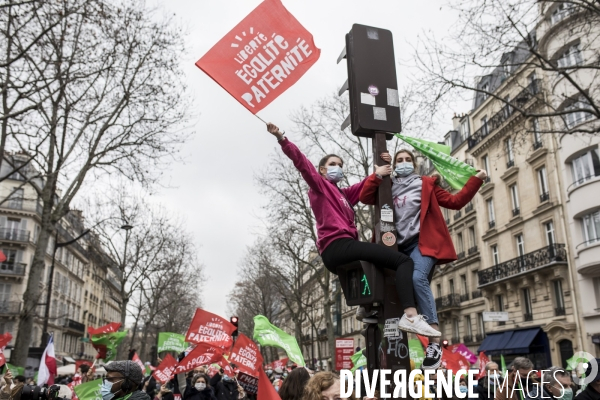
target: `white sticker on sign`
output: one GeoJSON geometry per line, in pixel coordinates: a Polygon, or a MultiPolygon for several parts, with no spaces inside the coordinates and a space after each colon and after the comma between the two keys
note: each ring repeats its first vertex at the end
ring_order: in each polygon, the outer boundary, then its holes
{"type": "Polygon", "coordinates": [[[386,113],[386,109],[381,107],[373,107],[374,115],[374,119],[377,120],[387,121],[386,113]]]}
{"type": "Polygon", "coordinates": [[[398,327],[399,322],[400,318],[392,318],[390,319],[386,319],[384,327],[384,337],[393,338],[397,337],[401,335],[401,333],[398,327]]]}
{"type": "Polygon", "coordinates": [[[362,93],[361,91],[361,102],[362,104],[375,105],[375,96],[369,93],[362,93]]]}
{"type": "Polygon", "coordinates": [[[391,209],[383,209],[382,207],[381,212],[381,221],[389,222],[393,222],[393,210],[391,209]]]}
{"type": "Polygon", "coordinates": [[[387,88],[387,104],[388,106],[399,107],[399,99],[398,90],[394,89],[387,88]]]}

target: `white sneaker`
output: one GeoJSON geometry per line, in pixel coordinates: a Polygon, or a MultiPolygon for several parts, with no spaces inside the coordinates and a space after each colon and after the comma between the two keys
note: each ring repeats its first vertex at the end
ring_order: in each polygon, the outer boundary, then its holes
{"type": "Polygon", "coordinates": [[[365,323],[377,323],[377,319],[376,314],[377,314],[377,310],[372,310],[371,312],[367,313],[365,308],[361,306],[357,308],[356,313],[356,319],[365,323]]]}
{"type": "Polygon", "coordinates": [[[441,337],[441,332],[434,329],[428,324],[425,317],[421,315],[416,315],[415,317],[409,318],[404,314],[398,324],[399,328],[404,331],[413,333],[429,337],[441,337]]]}

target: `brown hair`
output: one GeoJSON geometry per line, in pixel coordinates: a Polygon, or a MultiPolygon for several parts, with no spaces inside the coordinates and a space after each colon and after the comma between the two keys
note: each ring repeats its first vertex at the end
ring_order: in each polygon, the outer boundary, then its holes
{"type": "Polygon", "coordinates": [[[319,168],[325,166],[325,165],[331,157],[335,157],[339,158],[342,162],[342,164],[344,163],[343,159],[337,155],[335,154],[327,154],[327,155],[323,157],[320,161],[318,165],[319,168]]]}
{"type": "Polygon", "coordinates": [[[329,371],[324,371],[315,374],[308,382],[305,388],[303,400],[321,400],[322,398],[321,393],[326,390],[339,381],[339,376],[329,371]]]}
{"type": "Polygon", "coordinates": [[[412,162],[415,169],[417,168],[414,154],[409,150],[407,149],[402,149],[397,152],[396,153],[393,159],[393,164],[395,167],[397,156],[401,153],[406,153],[411,156],[412,162]]]}
{"type": "Polygon", "coordinates": [[[297,368],[292,370],[284,381],[280,388],[278,393],[282,400],[298,400],[302,399],[302,395],[306,386],[306,385],[310,378],[308,371],[304,368],[297,368]]]}

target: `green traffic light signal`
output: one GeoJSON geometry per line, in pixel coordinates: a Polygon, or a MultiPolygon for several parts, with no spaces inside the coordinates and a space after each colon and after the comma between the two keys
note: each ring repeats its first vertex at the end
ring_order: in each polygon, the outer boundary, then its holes
{"type": "Polygon", "coordinates": [[[363,289],[361,295],[364,296],[369,296],[371,295],[371,291],[369,285],[366,275],[364,272],[361,280],[361,284],[363,284],[363,289]]]}

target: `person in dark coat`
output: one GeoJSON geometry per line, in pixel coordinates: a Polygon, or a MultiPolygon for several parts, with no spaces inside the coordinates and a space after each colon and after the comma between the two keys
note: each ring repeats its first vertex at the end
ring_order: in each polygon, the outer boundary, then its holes
{"type": "Polygon", "coordinates": [[[221,381],[217,383],[216,390],[216,396],[218,400],[238,400],[239,392],[237,382],[232,378],[226,375],[223,375],[221,381]]]}
{"type": "Polygon", "coordinates": [[[185,393],[182,400],[216,400],[216,397],[212,387],[211,387],[209,382],[209,378],[205,373],[201,373],[193,376],[190,386],[186,387],[185,393]]]}
{"type": "MultiPolygon", "coordinates": [[[[598,372],[591,382],[588,383],[586,388],[580,393],[575,397],[575,400],[600,400],[600,358],[596,358],[595,361],[598,366],[599,370],[598,372]]],[[[588,363],[588,367],[585,374],[586,377],[590,377],[593,373],[592,366],[593,361],[588,363]]]]}
{"type": "Polygon", "coordinates": [[[498,364],[494,362],[488,362],[485,367],[486,375],[478,380],[478,384],[473,391],[478,395],[479,400],[494,400],[495,393],[496,389],[496,385],[502,385],[503,380],[500,374],[498,364]]]}

